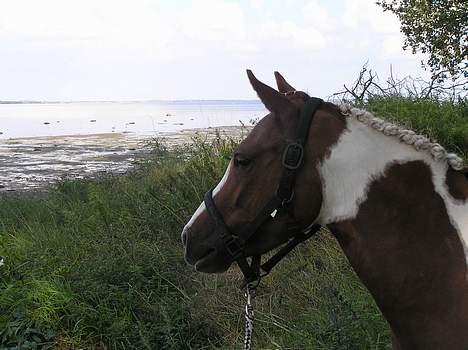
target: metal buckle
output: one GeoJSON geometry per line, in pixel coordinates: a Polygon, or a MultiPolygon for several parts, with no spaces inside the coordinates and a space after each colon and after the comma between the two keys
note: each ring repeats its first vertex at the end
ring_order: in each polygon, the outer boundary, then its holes
{"type": "Polygon", "coordinates": [[[242,254],[243,249],[242,244],[240,240],[237,236],[232,235],[228,235],[224,240],[225,245],[228,252],[234,259],[238,259],[242,254]]]}
{"type": "Polygon", "coordinates": [[[304,150],[302,145],[298,143],[289,143],[284,151],[282,157],[282,163],[284,167],[290,170],[294,170],[298,169],[301,165],[303,160],[304,150]]]}
{"type": "Polygon", "coordinates": [[[283,208],[285,208],[293,201],[295,193],[296,192],[292,191],[289,198],[288,199],[284,198],[282,201],[281,206],[283,208]]]}

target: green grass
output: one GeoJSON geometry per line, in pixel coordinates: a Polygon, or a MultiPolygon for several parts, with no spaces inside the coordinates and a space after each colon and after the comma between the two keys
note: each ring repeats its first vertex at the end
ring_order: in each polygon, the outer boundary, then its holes
{"type": "MultiPolygon", "coordinates": [[[[193,272],[184,262],[179,236],[182,226],[200,202],[203,194],[221,175],[236,142],[218,139],[210,143],[197,141],[193,147],[179,152],[167,152],[161,144],[156,144],[153,159],[140,170],[125,176],[89,181],[63,181],[45,197],[24,196],[3,198],[0,202],[0,253],[5,259],[6,265],[0,268],[0,339],[3,349],[29,349],[35,345],[65,349],[239,349],[242,343],[242,296],[238,288],[240,277],[235,268],[224,275],[205,275],[193,272]]],[[[255,348],[357,349],[387,349],[388,335],[384,323],[370,297],[351,270],[334,241],[326,232],[293,254],[270,276],[263,281],[256,302],[255,348]]]]}
{"type": "MultiPolygon", "coordinates": [[[[192,146],[169,152],[160,141],[154,141],[152,158],[138,170],[125,176],[102,178],[98,180],[73,180],[61,182],[46,195],[25,194],[0,198],[0,254],[5,260],[5,265],[0,267],[0,349],[240,349],[243,341],[242,295],[238,289],[239,273],[235,268],[222,275],[206,275],[194,272],[185,264],[179,236],[182,227],[202,200],[203,193],[218,180],[223,172],[236,141],[219,138],[211,142],[197,140],[192,146]]],[[[390,349],[390,342],[387,327],[372,299],[352,270],[335,241],[328,232],[321,232],[318,236],[298,248],[263,281],[256,300],[254,342],[256,349],[390,349]]],[[[420,123],[445,145],[466,156],[466,121],[466,116],[459,108],[429,101],[424,113],[413,106],[414,101],[396,100],[382,101],[369,101],[369,109],[380,115],[398,115],[412,125],[420,123]],[[458,120],[449,127],[437,126],[452,122],[452,118],[458,120]],[[450,120],[446,122],[436,121],[436,117],[450,120]]]]}
{"type": "Polygon", "coordinates": [[[436,140],[450,151],[456,153],[462,157],[467,165],[468,163],[468,100],[454,101],[450,101],[431,99],[414,99],[400,96],[382,97],[377,96],[368,99],[364,106],[368,110],[383,118],[417,131],[430,137],[431,139],[436,140]]]}

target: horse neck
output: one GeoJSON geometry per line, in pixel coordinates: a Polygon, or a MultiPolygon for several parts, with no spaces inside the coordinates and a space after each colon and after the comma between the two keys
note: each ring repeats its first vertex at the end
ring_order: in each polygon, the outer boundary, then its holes
{"type": "MultiPolygon", "coordinates": [[[[323,160],[319,165],[319,170],[323,184],[323,203],[317,221],[323,225],[355,217],[361,204],[367,197],[369,186],[373,180],[384,177],[387,169],[393,165],[407,163],[413,161],[420,161],[428,166],[433,176],[432,180],[435,190],[443,199],[445,204],[454,216],[453,220],[459,224],[459,228],[463,235],[463,242],[468,241],[468,215],[466,215],[467,203],[457,202],[447,191],[446,179],[448,164],[444,161],[435,161],[430,154],[423,151],[418,151],[413,147],[402,142],[396,137],[386,135],[368,126],[354,118],[347,118],[346,128],[335,145],[329,150],[329,157],[323,160]]],[[[418,192],[418,187],[412,190],[418,192]]]]}
{"type": "Polygon", "coordinates": [[[318,222],[329,227],[335,235],[354,269],[372,294],[396,333],[408,332],[425,327],[436,335],[440,333],[429,320],[433,318],[454,327],[457,322],[468,327],[468,286],[466,282],[466,265],[464,235],[468,234],[468,206],[464,203],[456,203],[447,192],[445,184],[447,163],[433,160],[430,156],[362,124],[351,117],[347,121],[347,130],[341,136],[338,143],[331,149],[330,156],[320,164],[319,169],[323,183],[323,202],[318,222]]]}

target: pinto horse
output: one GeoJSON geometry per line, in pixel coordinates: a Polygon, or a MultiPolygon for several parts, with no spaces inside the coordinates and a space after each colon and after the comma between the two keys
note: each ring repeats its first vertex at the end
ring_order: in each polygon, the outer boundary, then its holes
{"type": "MultiPolygon", "coordinates": [[[[353,268],[372,295],[391,328],[393,349],[468,349],[468,176],[462,160],[426,138],[377,118],[369,113],[346,105],[336,106],[330,103],[322,103],[312,119],[304,146],[303,162],[294,182],[293,215],[301,231],[306,232],[315,224],[328,227],[339,243],[353,268]]],[[[281,160],[282,151],[296,130],[300,113],[310,96],[295,89],[276,71],[278,91],[257,80],[251,71],[247,71],[250,82],[262,102],[270,113],[259,122],[236,150],[222,179],[212,192],[212,200],[231,233],[242,237],[244,228],[250,225],[277,189],[284,169],[281,160]]],[[[182,231],[186,261],[201,272],[218,273],[226,271],[234,260],[221,238],[216,225],[203,202],[182,231]]],[[[244,244],[244,256],[255,256],[269,251],[291,239],[287,215],[273,215],[260,224],[244,244]]]]}

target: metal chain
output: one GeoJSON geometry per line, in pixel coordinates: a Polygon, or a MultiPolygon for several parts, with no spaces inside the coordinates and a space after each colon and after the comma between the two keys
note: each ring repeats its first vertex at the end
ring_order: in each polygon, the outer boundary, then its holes
{"type": "Polygon", "coordinates": [[[253,311],[252,300],[254,297],[254,289],[251,285],[247,284],[245,291],[246,302],[245,309],[245,329],[244,346],[244,350],[251,350],[252,343],[253,323],[253,311]]]}

